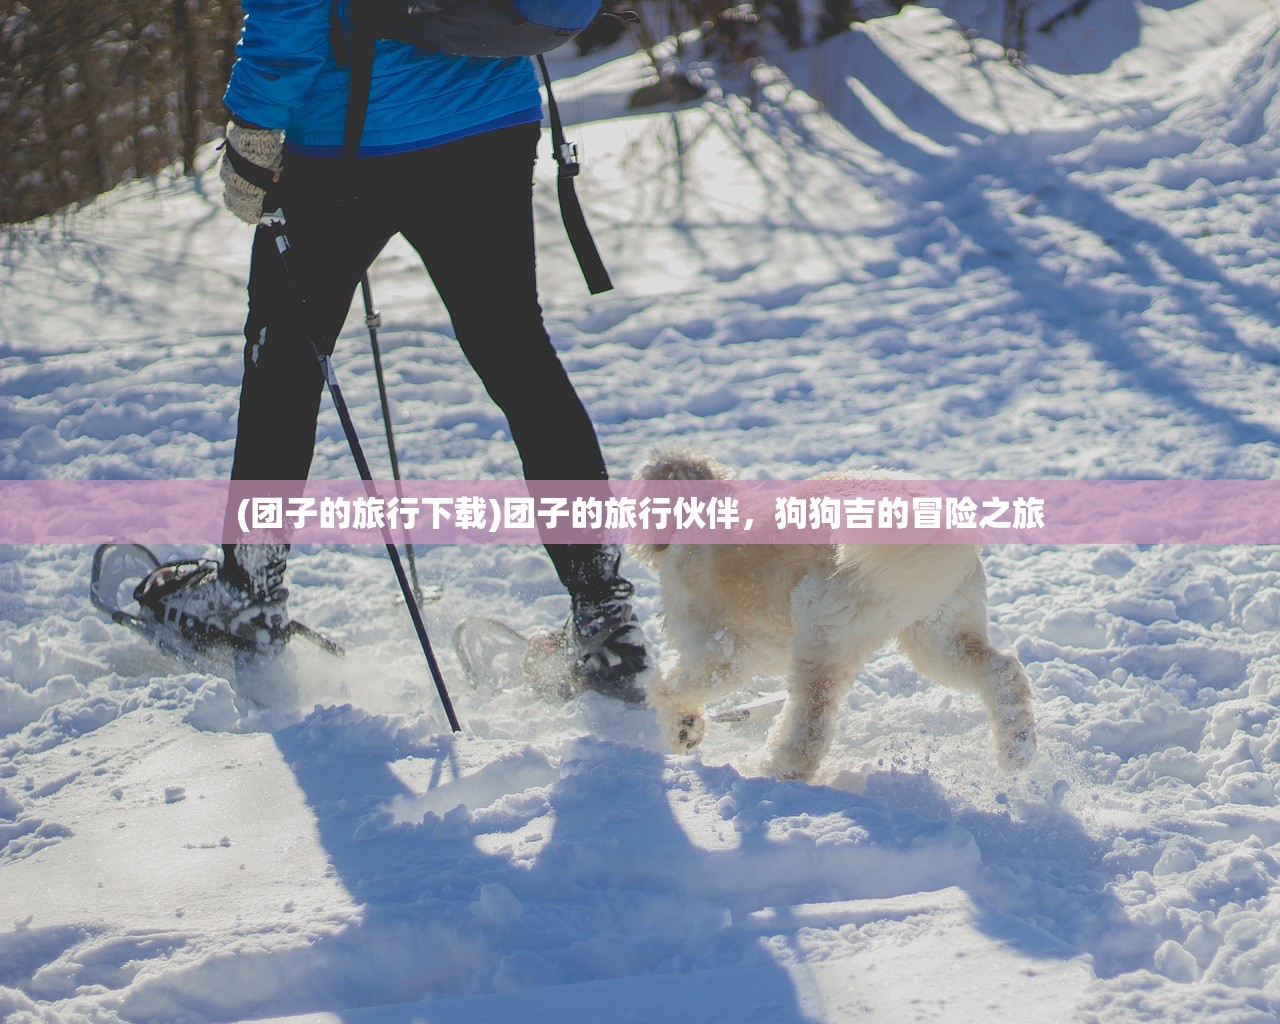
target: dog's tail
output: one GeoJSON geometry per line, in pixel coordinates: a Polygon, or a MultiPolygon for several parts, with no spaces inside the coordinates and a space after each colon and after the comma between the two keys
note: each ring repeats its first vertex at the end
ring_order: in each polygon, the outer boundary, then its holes
{"type": "MultiPolygon", "coordinates": [[[[734,478],[733,471],[691,447],[684,445],[670,445],[654,450],[649,459],[636,471],[636,479],[651,481],[705,480],[729,480],[734,478]]],[[[656,569],[669,545],[661,543],[631,545],[630,549],[634,557],[656,569]]]]}

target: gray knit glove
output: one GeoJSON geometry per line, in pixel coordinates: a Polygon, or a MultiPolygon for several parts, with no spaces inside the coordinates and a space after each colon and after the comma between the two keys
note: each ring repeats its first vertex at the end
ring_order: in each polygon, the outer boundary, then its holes
{"type": "Polygon", "coordinates": [[[263,213],[263,201],[267,185],[278,179],[283,160],[284,132],[277,129],[266,129],[239,123],[233,119],[228,125],[220,173],[224,186],[224,202],[228,209],[244,222],[257,225],[263,213]]]}

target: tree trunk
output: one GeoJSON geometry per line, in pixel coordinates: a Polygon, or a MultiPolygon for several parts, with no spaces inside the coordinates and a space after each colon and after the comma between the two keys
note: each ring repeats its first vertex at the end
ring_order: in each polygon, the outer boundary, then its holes
{"type": "Polygon", "coordinates": [[[179,152],[185,174],[194,176],[196,155],[199,144],[199,129],[202,122],[196,48],[188,4],[189,0],[172,0],[174,35],[173,51],[179,71],[177,95],[177,117],[179,137],[179,152]]]}

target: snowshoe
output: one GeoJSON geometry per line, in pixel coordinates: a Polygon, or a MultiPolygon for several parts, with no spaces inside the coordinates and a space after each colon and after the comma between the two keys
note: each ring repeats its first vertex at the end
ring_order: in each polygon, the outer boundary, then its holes
{"type": "MultiPolygon", "coordinates": [[[[588,688],[579,670],[566,627],[541,629],[528,636],[501,621],[490,618],[474,618],[461,621],[453,632],[453,647],[465,677],[473,686],[524,685],[541,698],[552,702],[567,701],[584,693],[588,688]]],[[[786,691],[776,691],[751,700],[708,710],[709,720],[731,723],[747,721],[755,712],[774,708],[786,699],[786,691]]]]}
{"type": "Polygon", "coordinates": [[[262,602],[217,579],[217,563],[210,560],[191,560],[162,564],[147,548],[132,544],[106,544],[96,549],[90,586],[91,601],[110,618],[142,635],[161,650],[198,669],[223,672],[229,667],[239,671],[279,652],[293,636],[303,636],[332,655],[343,655],[341,646],[302,623],[288,620],[283,592],[274,600],[262,602]]]}
{"type": "Polygon", "coordinates": [[[472,685],[517,684],[529,687],[538,696],[551,701],[567,701],[583,692],[585,688],[575,674],[566,634],[563,629],[544,629],[528,637],[507,624],[491,618],[474,618],[461,621],[455,628],[452,639],[454,651],[464,675],[472,685]]]}
{"type": "Polygon", "coordinates": [[[473,685],[492,685],[505,682],[518,683],[529,688],[539,697],[552,701],[567,701],[590,689],[622,700],[630,706],[638,707],[644,705],[644,694],[638,687],[603,689],[593,686],[571,641],[569,627],[540,629],[529,637],[497,620],[486,618],[464,620],[456,627],[453,636],[454,650],[464,674],[473,685]]]}

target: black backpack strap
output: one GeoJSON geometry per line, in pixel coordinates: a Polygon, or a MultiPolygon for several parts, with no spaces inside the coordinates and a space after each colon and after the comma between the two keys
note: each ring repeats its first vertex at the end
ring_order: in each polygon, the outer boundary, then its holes
{"type": "Polygon", "coordinates": [[[592,237],[574,187],[574,178],[580,170],[576,146],[566,141],[561,118],[551,87],[551,79],[544,59],[540,54],[537,59],[547,93],[553,149],[558,168],[557,188],[562,217],[572,247],[582,270],[590,293],[596,294],[613,289],[612,283],[592,237]]]}
{"type": "Polygon", "coordinates": [[[354,165],[357,157],[370,97],[375,45],[373,30],[367,19],[354,12],[350,43],[350,81],[345,123],[342,155],[354,182],[354,165]]]}
{"type": "Polygon", "coordinates": [[[329,22],[330,20],[329,39],[335,62],[338,67],[345,67],[349,64],[350,56],[346,32],[339,15],[339,7],[341,0],[331,0],[329,22]]]}

